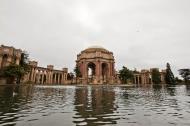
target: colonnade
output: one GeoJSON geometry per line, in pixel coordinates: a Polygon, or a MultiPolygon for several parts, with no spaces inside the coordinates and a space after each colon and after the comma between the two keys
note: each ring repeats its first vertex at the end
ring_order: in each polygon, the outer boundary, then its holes
{"type": "MultiPolygon", "coordinates": [[[[153,84],[152,79],[152,75],[150,71],[148,70],[142,70],[142,71],[135,74],[134,75],[134,84],[143,84],[141,85],[146,84],[153,84]]],[[[163,69],[161,73],[160,71],[160,79],[162,84],[166,83],[165,82],[165,72],[163,69]]]]}
{"type": "Polygon", "coordinates": [[[35,67],[34,66],[31,70],[31,72],[26,75],[26,80],[33,83],[38,84],[66,84],[67,82],[67,71],[55,70],[51,70],[47,68],[35,67]]]}

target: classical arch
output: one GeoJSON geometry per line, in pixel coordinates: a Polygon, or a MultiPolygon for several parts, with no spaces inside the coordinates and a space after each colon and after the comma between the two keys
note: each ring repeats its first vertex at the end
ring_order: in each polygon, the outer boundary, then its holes
{"type": "Polygon", "coordinates": [[[94,47],[90,47],[84,50],[79,54],[77,55],[76,66],[78,66],[82,76],[82,84],[113,84],[114,82],[115,72],[114,63],[115,65],[115,60],[112,52],[109,51],[102,47],[96,46],[92,46],[94,47]]]}
{"type": "Polygon", "coordinates": [[[89,85],[91,82],[92,84],[94,80],[96,75],[96,66],[93,62],[89,62],[87,66],[87,76],[89,85]]]}

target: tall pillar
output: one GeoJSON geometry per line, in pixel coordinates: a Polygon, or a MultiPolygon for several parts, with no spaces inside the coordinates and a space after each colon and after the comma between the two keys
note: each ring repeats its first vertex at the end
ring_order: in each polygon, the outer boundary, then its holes
{"type": "MultiPolygon", "coordinates": [[[[32,81],[35,82],[36,78],[36,69],[34,67],[33,77],[32,81]]],[[[39,71],[38,70],[38,72],[39,72],[39,71]]]]}
{"type": "Polygon", "coordinates": [[[50,70],[49,75],[49,84],[52,84],[52,72],[50,70]]]}
{"type": "Polygon", "coordinates": [[[138,84],[140,84],[140,78],[138,74],[138,84]]]}
{"type": "Polygon", "coordinates": [[[62,73],[61,76],[61,84],[64,84],[64,73],[62,73]]]}
{"type": "Polygon", "coordinates": [[[55,73],[54,84],[57,84],[57,73],[55,73]]]}
{"type": "Polygon", "coordinates": [[[42,73],[38,73],[38,82],[37,80],[38,84],[40,84],[41,74],[42,73]]]}
{"type": "Polygon", "coordinates": [[[44,84],[44,70],[42,73],[41,83],[44,84]]]}
{"type": "Polygon", "coordinates": [[[100,62],[98,61],[96,61],[96,75],[97,83],[100,83],[100,62]]]}
{"type": "Polygon", "coordinates": [[[134,82],[136,85],[136,75],[134,75],[134,82]]]}
{"type": "Polygon", "coordinates": [[[83,64],[83,83],[86,84],[87,84],[88,80],[87,82],[88,77],[87,68],[87,63],[85,61],[83,64]]]}
{"type": "Polygon", "coordinates": [[[1,55],[0,58],[0,69],[2,68],[1,64],[2,66],[2,61],[3,57],[1,55]]]}
{"type": "Polygon", "coordinates": [[[52,85],[53,83],[53,71],[51,71],[50,77],[50,81],[52,85]]]}
{"type": "Polygon", "coordinates": [[[48,78],[48,83],[51,84],[51,71],[49,71],[48,74],[49,75],[48,78]]]}
{"type": "Polygon", "coordinates": [[[33,67],[30,73],[31,77],[30,75],[30,81],[33,82],[33,77],[34,69],[33,67]]]}
{"type": "Polygon", "coordinates": [[[49,84],[49,71],[46,71],[46,84],[49,84]]]}
{"type": "Polygon", "coordinates": [[[98,70],[99,72],[97,73],[99,73],[98,77],[99,79],[99,83],[102,84],[102,68],[101,61],[98,62],[98,68],[99,66],[98,70]]]}
{"type": "Polygon", "coordinates": [[[60,84],[60,74],[58,72],[58,84],[60,84]]]}
{"type": "Polygon", "coordinates": [[[144,84],[144,75],[145,74],[141,75],[141,81],[142,79],[141,84],[144,84]]]}
{"type": "Polygon", "coordinates": [[[52,73],[53,72],[49,71],[49,84],[52,84],[52,73]]]}

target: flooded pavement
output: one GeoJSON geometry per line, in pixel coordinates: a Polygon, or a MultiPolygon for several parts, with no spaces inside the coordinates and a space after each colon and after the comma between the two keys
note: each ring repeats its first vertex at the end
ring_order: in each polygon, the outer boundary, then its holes
{"type": "Polygon", "coordinates": [[[178,86],[163,86],[141,87],[113,86],[0,86],[0,126],[76,126],[86,126],[84,125],[92,126],[109,125],[116,126],[162,126],[190,126],[190,86],[182,85],[178,86]]]}

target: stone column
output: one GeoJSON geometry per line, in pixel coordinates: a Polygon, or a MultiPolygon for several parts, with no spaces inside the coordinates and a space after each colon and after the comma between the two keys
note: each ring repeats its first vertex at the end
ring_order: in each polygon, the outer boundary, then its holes
{"type": "Polygon", "coordinates": [[[110,72],[112,73],[110,73],[113,78],[113,63],[111,61],[111,65],[110,72]]]}
{"type": "Polygon", "coordinates": [[[62,73],[61,76],[61,84],[65,83],[64,82],[64,73],[62,73]]]}
{"type": "Polygon", "coordinates": [[[49,75],[49,84],[52,84],[52,72],[50,70],[49,75]]]}
{"type": "Polygon", "coordinates": [[[58,84],[60,84],[60,74],[58,72],[58,84]]]}
{"type": "Polygon", "coordinates": [[[46,71],[46,84],[49,84],[49,71],[46,71]]]}
{"type": "Polygon", "coordinates": [[[33,67],[30,73],[31,77],[30,75],[30,81],[33,82],[33,77],[34,69],[33,67]]]}
{"type": "Polygon", "coordinates": [[[100,80],[99,78],[101,85],[103,82],[102,78],[103,80],[102,73],[102,62],[99,62],[99,76],[100,80]]]}
{"type": "Polygon", "coordinates": [[[96,61],[96,75],[97,83],[101,82],[100,81],[100,62],[98,61],[96,61]]]}
{"type": "Polygon", "coordinates": [[[83,83],[86,84],[87,84],[88,80],[87,82],[88,77],[87,68],[87,63],[85,61],[83,64],[83,83]]]}
{"type": "MultiPolygon", "coordinates": [[[[36,69],[34,68],[33,76],[32,80],[35,84],[36,76],[36,69]]],[[[39,71],[38,70],[38,72],[39,72],[39,71]]]]}
{"type": "Polygon", "coordinates": [[[57,73],[55,73],[54,85],[55,84],[57,84],[57,73]]]}
{"type": "Polygon", "coordinates": [[[142,82],[140,83],[144,84],[144,75],[145,74],[141,75],[142,82]]]}
{"type": "Polygon", "coordinates": [[[136,75],[134,75],[134,82],[136,85],[136,75]]]}
{"type": "Polygon", "coordinates": [[[50,84],[53,84],[53,72],[51,70],[50,75],[50,84]]]}
{"type": "Polygon", "coordinates": [[[44,84],[44,72],[43,70],[42,75],[41,83],[44,84]]]}
{"type": "Polygon", "coordinates": [[[64,83],[67,83],[67,73],[64,73],[64,83]]]}
{"type": "Polygon", "coordinates": [[[140,84],[140,79],[138,74],[138,84],[140,84]]]}
{"type": "Polygon", "coordinates": [[[1,55],[0,58],[0,69],[2,68],[1,64],[2,66],[2,61],[3,57],[1,55]]]}
{"type": "Polygon", "coordinates": [[[41,75],[42,74],[38,73],[38,82],[37,80],[38,84],[40,84],[40,81],[41,75]]]}

